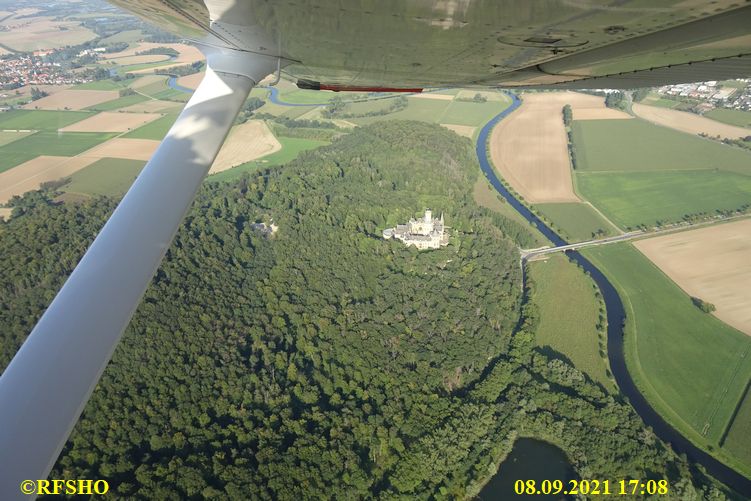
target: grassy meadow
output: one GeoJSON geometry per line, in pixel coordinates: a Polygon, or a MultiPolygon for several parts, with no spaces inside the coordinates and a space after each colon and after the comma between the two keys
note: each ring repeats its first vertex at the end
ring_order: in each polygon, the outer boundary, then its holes
{"type": "Polygon", "coordinates": [[[175,121],[177,119],[178,113],[167,113],[164,116],[146,124],[139,128],[127,133],[122,137],[129,138],[160,140],[164,138],[169,129],[175,121]]]}
{"type": "Polygon", "coordinates": [[[729,172],[701,170],[693,171],[672,171],[613,173],[603,172],[577,173],[577,184],[579,193],[601,210],[609,219],[622,228],[634,228],[642,224],[652,226],[659,222],[680,221],[684,215],[705,212],[712,215],[718,210],[733,210],[751,202],[751,177],[729,172]]]}
{"type": "Polygon", "coordinates": [[[616,235],[616,229],[589,205],[585,203],[546,203],[534,205],[555,227],[568,242],[577,242],[589,240],[593,238],[601,238],[616,235]],[[603,233],[597,234],[600,229],[603,233]]]}
{"type": "Polygon", "coordinates": [[[716,169],[751,175],[751,153],[707,139],[655,125],[640,119],[636,118],[629,120],[598,120],[574,121],[572,129],[577,159],[577,172],[610,171],[699,170],[712,170],[716,169]]]}
{"type": "Polygon", "coordinates": [[[489,184],[485,176],[479,175],[473,189],[473,198],[477,204],[500,214],[519,223],[530,231],[528,232],[535,242],[535,247],[540,247],[550,245],[549,241],[527,221],[496,192],[489,184]]]}
{"type": "Polygon", "coordinates": [[[62,133],[46,131],[41,131],[3,146],[0,152],[0,173],[40,155],[65,156],[73,156],[113,137],[116,134],[108,133],[71,132],[62,133]]]}
{"type": "MultiPolygon", "coordinates": [[[[751,112],[747,111],[727,109],[717,108],[704,114],[705,117],[721,122],[732,125],[751,128],[751,116],[751,112]]],[[[751,129],[749,131],[749,135],[751,135],[751,129]]]]}
{"type": "Polygon", "coordinates": [[[742,401],[739,405],[735,416],[724,440],[722,446],[728,453],[737,458],[745,464],[751,465],[751,434],[751,386],[749,386],[742,401]]]}
{"type": "MultiPolygon", "coordinates": [[[[624,346],[629,371],[640,390],[664,418],[689,438],[706,449],[710,448],[749,474],[751,466],[726,447],[718,452],[719,442],[730,422],[751,375],[751,338],[732,328],[694,306],[687,295],[633,246],[627,243],[587,248],[582,253],[602,269],[617,289],[625,307],[627,317],[624,346]]],[[[733,450],[740,448],[751,449],[751,433],[738,438],[733,450]]]]}
{"type": "Polygon", "coordinates": [[[117,197],[123,195],[131,185],[146,162],[135,160],[108,158],[102,158],[72,175],[70,183],[66,184],[61,190],[67,193],[96,196],[100,195],[117,197]]]}
{"type": "Polygon", "coordinates": [[[614,389],[613,382],[609,379],[607,357],[604,350],[605,344],[605,336],[601,341],[597,326],[600,316],[600,301],[596,296],[596,287],[591,279],[580,269],[563,255],[554,255],[544,261],[529,262],[530,279],[534,282],[534,295],[532,299],[539,308],[540,323],[536,333],[536,344],[544,349],[550,348],[566,357],[580,370],[585,373],[592,379],[610,390],[614,389]]]}
{"type": "Polygon", "coordinates": [[[150,98],[139,94],[135,94],[122,97],[109,101],[90,106],[86,110],[99,111],[112,111],[142,102],[147,100],[150,98]]]}
{"type": "Polygon", "coordinates": [[[92,116],[91,113],[82,111],[57,111],[35,110],[13,110],[6,112],[0,113],[0,129],[44,130],[56,130],[89,117],[92,116]]]}

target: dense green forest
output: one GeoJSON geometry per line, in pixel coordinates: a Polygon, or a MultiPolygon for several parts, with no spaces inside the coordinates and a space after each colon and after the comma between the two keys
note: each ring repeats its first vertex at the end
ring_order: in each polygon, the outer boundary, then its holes
{"type": "MultiPolygon", "coordinates": [[[[561,446],[582,478],[608,479],[639,478],[670,479],[672,499],[724,499],[724,495],[699,471],[693,470],[653,435],[630,408],[562,360],[542,354],[535,347],[536,305],[524,301],[517,245],[531,246],[527,228],[474,204],[471,191],[479,172],[470,142],[441,127],[417,122],[387,122],[357,129],[283,167],[249,174],[231,183],[208,183],[203,187],[55,467],[51,477],[107,479],[118,497],[158,499],[210,498],[223,499],[422,499],[465,498],[477,493],[519,436],[539,437],[561,446]],[[380,238],[381,230],[418,214],[427,206],[444,215],[452,233],[449,247],[424,253],[380,238]],[[253,229],[253,223],[273,220],[279,230],[271,236],[253,229]]],[[[80,205],[55,205],[52,190],[16,198],[13,218],[0,224],[0,368],[5,366],[116,203],[100,198],[80,205]]]]}

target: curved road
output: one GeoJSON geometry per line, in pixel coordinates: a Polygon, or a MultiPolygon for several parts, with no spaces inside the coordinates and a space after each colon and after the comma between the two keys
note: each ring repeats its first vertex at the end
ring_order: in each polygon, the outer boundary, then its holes
{"type": "MultiPolygon", "coordinates": [[[[677,453],[686,455],[690,462],[701,465],[713,476],[743,496],[751,498],[751,480],[697,447],[666,422],[654,409],[639,391],[629,373],[625,362],[623,342],[623,328],[625,317],[623,304],[615,288],[602,272],[581,254],[573,249],[566,252],[570,258],[588,272],[599,288],[605,301],[608,322],[607,333],[607,345],[610,368],[621,391],[646,425],[650,427],[660,439],[670,444],[677,453]]],[[[550,228],[505,188],[497,176],[488,159],[487,143],[491,131],[496,124],[515,110],[521,105],[521,101],[516,95],[508,94],[513,103],[505,110],[494,117],[481,129],[476,142],[476,153],[482,170],[493,187],[516,211],[536,228],[557,247],[570,245],[567,241],[550,228]]],[[[269,100],[275,104],[285,106],[324,106],[329,103],[306,104],[290,103],[279,100],[278,88],[273,87],[260,87],[270,90],[269,100]]],[[[176,84],[176,79],[171,78],[168,83],[171,88],[187,92],[193,91],[176,84]]],[[[374,99],[390,98],[395,96],[379,96],[374,99]]]]}
{"type": "MultiPolygon", "coordinates": [[[[664,441],[669,443],[677,453],[686,455],[690,462],[701,465],[713,476],[743,496],[751,497],[751,480],[697,447],[666,422],[654,409],[639,391],[629,373],[625,362],[623,342],[624,308],[616,289],[601,271],[576,250],[567,251],[568,256],[587,271],[598,286],[605,300],[608,323],[607,332],[608,339],[607,346],[611,370],[620,389],[647,426],[651,427],[656,435],[664,441]]],[[[490,120],[481,130],[477,138],[476,153],[482,169],[491,184],[518,213],[534,226],[557,247],[569,245],[566,241],[543,222],[505,188],[497,176],[488,159],[487,142],[491,131],[495,125],[521,105],[519,98],[508,93],[512,100],[511,106],[490,120]]]]}

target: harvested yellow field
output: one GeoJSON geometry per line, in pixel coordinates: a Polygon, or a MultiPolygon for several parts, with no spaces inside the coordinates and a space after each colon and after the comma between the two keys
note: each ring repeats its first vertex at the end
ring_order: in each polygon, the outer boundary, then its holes
{"type": "Polygon", "coordinates": [[[454,96],[450,95],[427,92],[428,93],[419,93],[411,95],[410,97],[419,98],[429,99],[444,100],[453,100],[454,96]]]}
{"type": "Polygon", "coordinates": [[[78,22],[57,20],[49,16],[27,17],[19,17],[19,12],[15,16],[4,21],[3,25],[10,31],[0,31],[0,44],[4,45],[18,51],[30,51],[79,44],[95,38],[97,34],[82,26],[78,22]]]}
{"type": "Polygon", "coordinates": [[[113,138],[80,154],[79,157],[98,159],[107,157],[148,161],[161,142],[157,140],[124,138],[113,138]]]}
{"type": "Polygon", "coordinates": [[[139,78],[133,83],[128,86],[135,90],[148,86],[155,83],[164,81],[166,76],[160,75],[153,75],[146,75],[139,78]]]}
{"type": "Polygon", "coordinates": [[[595,107],[597,100],[604,108],[604,100],[598,97],[570,92],[524,94],[521,107],[499,123],[492,132],[490,142],[490,151],[492,162],[505,180],[530,203],[565,202],[580,202],[573,190],[572,178],[567,146],[567,138],[562,117],[562,107],[569,103],[573,109],[595,107]]]}
{"type": "Polygon", "coordinates": [[[729,325],[751,336],[751,241],[751,220],[746,220],[641,240],[633,244],[690,296],[697,297],[716,306],[715,316],[729,325]]]}
{"type": "Polygon", "coordinates": [[[623,119],[632,119],[633,117],[627,113],[615,109],[604,107],[596,108],[576,108],[572,109],[572,120],[600,120],[623,119]]]}
{"type": "Polygon", "coordinates": [[[475,127],[462,125],[450,124],[439,124],[442,126],[456,133],[461,136],[467,137],[471,139],[475,131],[475,127]]]}
{"type": "Polygon", "coordinates": [[[641,118],[659,125],[672,128],[677,130],[691,134],[698,134],[703,133],[713,137],[718,136],[725,138],[735,139],[751,135],[751,130],[744,128],[721,123],[692,113],[665,108],[646,105],[635,103],[632,108],[635,114],[641,118]]]}
{"type": "Polygon", "coordinates": [[[117,91],[97,90],[77,90],[67,89],[29,103],[22,107],[26,109],[57,110],[69,109],[70,110],[78,110],[104,102],[116,99],[120,96],[117,91]]]}
{"type": "Polygon", "coordinates": [[[160,117],[163,115],[152,113],[131,113],[101,112],[91,117],[75,123],[59,130],[66,132],[124,132],[139,127],[160,117]]]}
{"type": "Polygon", "coordinates": [[[181,109],[184,105],[184,103],[179,103],[167,101],[164,101],[153,99],[125,107],[119,110],[123,112],[134,113],[153,113],[177,110],[181,109]]]}
{"type": "Polygon", "coordinates": [[[0,208],[0,219],[9,219],[12,213],[13,209],[11,208],[0,208]]]}
{"type": "Polygon", "coordinates": [[[164,61],[168,60],[170,56],[158,54],[152,54],[148,55],[136,55],[121,57],[110,61],[115,62],[119,65],[125,65],[140,64],[164,61]]]}
{"type": "Polygon", "coordinates": [[[40,89],[42,91],[46,92],[50,95],[58,93],[71,87],[68,85],[25,85],[17,89],[2,91],[0,91],[0,94],[6,94],[10,96],[17,96],[30,97],[32,87],[40,89]],[[17,91],[20,94],[16,94],[17,91]]]}
{"type": "Polygon", "coordinates": [[[201,73],[197,73],[177,78],[177,84],[184,87],[195,90],[198,86],[202,80],[205,74],[204,72],[199,72],[201,73]]]}
{"type": "Polygon", "coordinates": [[[0,203],[5,203],[16,195],[20,196],[29,191],[39,189],[42,183],[53,181],[69,176],[94,162],[97,158],[48,156],[39,156],[4,172],[0,173],[0,203]]]}
{"type": "Polygon", "coordinates": [[[209,174],[220,172],[236,166],[262,157],[280,150],[281,145],[265,123],[259,120],[252,120],[233,128],[210,169],[209,174]]]}

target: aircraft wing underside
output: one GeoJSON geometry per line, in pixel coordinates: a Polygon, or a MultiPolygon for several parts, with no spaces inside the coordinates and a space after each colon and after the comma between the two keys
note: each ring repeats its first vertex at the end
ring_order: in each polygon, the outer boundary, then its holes
{"type": "Polygon", "coordinates": [[[645,2],[641,0],[598,1],[590,0],[362,0],[358,1],[320,0],[212,0],[181,0],[112,0],[117,4],[184,36],[223,47],[282,57],[289,64],[284,71],[295,78],[334,85],[357,87],[393,87],[478,86],[584,88],[629,88],[702,80],[744,77],[751,73],[751,5],[737,0],[701,1],[693,0],[645,2]]]}

